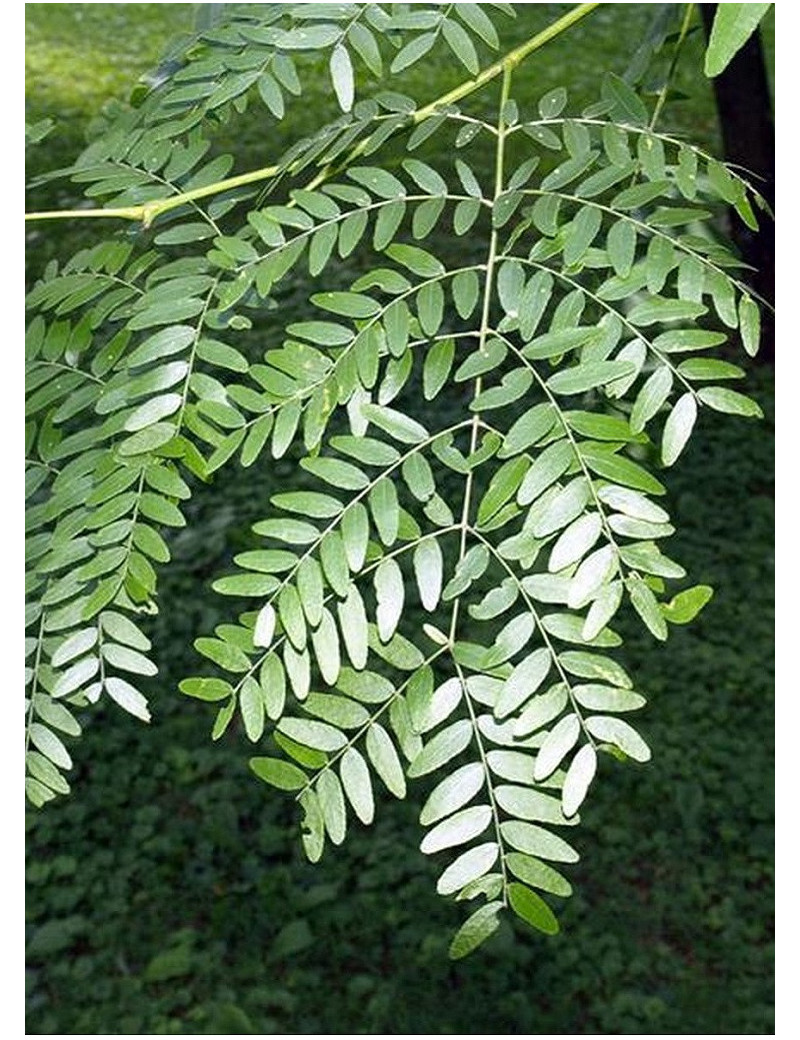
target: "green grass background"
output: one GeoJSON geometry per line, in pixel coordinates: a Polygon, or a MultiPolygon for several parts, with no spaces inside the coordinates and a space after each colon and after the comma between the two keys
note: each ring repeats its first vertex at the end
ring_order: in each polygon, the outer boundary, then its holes
{"type": "MultiPolygon", "coordinates": [[[[370,829],[354,825],[343,848],[330,849],[317,867],[304,863],[292,802],[259,784],[246,768],[250,747],[240,732],[211,745],[212,710],[178,695],[177,682],[197,665],[190,643],[222,620],[227,604],[206,593],[293,467],[291,459],[269,464],[254,478],[233,466],[191,499],[188,527],[172,540],[173,564],[162,574],[161,611],[151,630],[161,674],[151,685],[154,720],[149,728],[105,708],[87,715],[85,735],[76,748],[72,796],[27,817],[27,1032],[32,1033],[770,1033],[772,1028],[773,604],[773,373],[767,366],[750,365],[749,386],[767,414],[759,424],[703,413],[698,434],[671,476],[670,506],[678,531],[669,549],[696,581],[713,585],[718,593],[698,620],[660,647],[624,618],[625,659],[650,701],[639,721],[655,755],[648,767],[604,763],[585,809],[577,841],[583,860],[570,874],[576,893],[560,910],[561,935],[548,939],[508,921],[483,949],[465,962],[448,963],[446,945],[463,912],[435,896],[436,869],[419,851],[414,803],[385,802],[370,829]]],[[[68,164],[80,149],[89,123],[107,98],[125,98],[134,79],[158,59],[167,36],[191,28],[192,4],[26,4],[28,121],[54,116],[58,126],[31,158],[27,176],[68,164]]],[[[644,5],[607,5],[542,53],[517,82],[516,96],[535,98],[555,85],[567,84],[578,105],[595,97],[601,70],[623,71],[648,15],[644,5]]],[[[280,136],[246,119],[218,142],[238,149],[237,170],[265,164],[330,101],[322,78],[295,108],[280,136]]],[[[709,87],[699,74],[700,39],[688,44],[677,83],[690,99],[668,105],[661,124],[715,147],[718,136],[709,87]]],[[[65,257],[99,232],[96,228],[34,225],[27,228],[29,270],[34,273],[51,256],[65,257]]],[[[464,78],[446,59],[409,77],[408,93],[426,101],[464,78]]],[[[504,29],[503,47],[512,46],[568,7],[537,3],[504,29]]],[[[30,192],[29,208],[70,204],[74,189],[64,182],[30,192]]],[[[298,276],[282,306],[299,306],[307,289],[298,276]]]]}

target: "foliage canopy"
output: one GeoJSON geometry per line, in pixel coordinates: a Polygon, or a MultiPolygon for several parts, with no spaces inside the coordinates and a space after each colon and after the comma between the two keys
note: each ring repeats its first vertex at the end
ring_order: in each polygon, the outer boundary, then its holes
{"type": "MultiPolygon", "coordinates": [[[[146,722],[150,713],[138,679],[156,674],[142,620],[157,609],[157,581],[193,485],[236,463],[253,471],[285,456],[299,459],[292,482],[252,530],[258,540],[213,587],[233,601],[234,617],[194,644],[209,664],[179,685],[184,694],[216,705],[213,740],[236,721],[259,751],[249,762],[257,778],[293,794],[302,810],[302,843],[311,861],[345,838],[350,820],[373,821],[376,790],[404,798],[410,781],[424,779],[422,852],[444,853],[439,894],[479,902],[452,940],[451,956],[465,956],[491,934],[504,907],[547,934],[559,928],[547,896],[571,894],[561,867],[579,855],[555,829],[575,826],[602,753],[646,763],[651,751],[626,716],[646,702],[612,652],[622,641],[610,624],[629,607],[658,641],[694,618],[712,595],[708,586],[680,587],[686,571],[658,547],[675,530],[659,499],[704,407],[745,417],[760,415],[756,402],[731,387],[744,371],[711,353],[736,332],[749,355],[758,350],[759,308],[712,220],[727,205],[753,230],[763,201],[742,176],[701,149],[655,129],[669,79],[651,112],[630,81],[608,74],[596,105],[572,113],[565,89],[549,91],[530,112],[514,102],[513,76],[530,55],[597,6],[584,3],[491,65],[479,55],[495,49],[512,5],[231,5],[220,19],[177,47],[128,109],[111,117],[67,175],[104,207],[71,214],[131,221],[133,231],[111,232],[61,265],[51,264],[28,295],[26,439],[29,600],[27,611],[26,792],[37,807],[67,791],[71,756],[61,736],[81,733],[75,712],[105,697],[146,722]],[[233,156],[213,154],[213,130],[254,103],[281,122],[313,62],[325,61],[341,115],[266,168],[231,176],[233,156]],[[446,46],[472,77],[445,97],[422,103],[392,89],[362,90],[362,81],[401,74],[446,46]],[[280,326],[280,294],[301,264],[318,283],[303,320],[280,326]],[[437,402],[460,401],[458,421],[435,425],[437,402]],[[488,173],[471,155],[488,140],[494,157],[488,173]],[[495,100],[491,119],[473,102],[484,90],[495,100]],[[339,268],[359,273],[342,286],[339,268]]],[[[652,53],[670,45],[663,24],[648,44],[652,53]]],[[[688,14],[671,44],[676,53],[689,27],[688,14]]],[[[713,58],[725,65],[724,25],[713,58]]],[[[727,52],[742,43],[733,26],[727,52]]]]}

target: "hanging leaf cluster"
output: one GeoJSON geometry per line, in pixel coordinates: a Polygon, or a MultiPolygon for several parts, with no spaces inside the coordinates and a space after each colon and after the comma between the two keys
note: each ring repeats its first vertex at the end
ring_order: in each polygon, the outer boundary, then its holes
{"type": "Polygon", "coordinates": [[[97,245],[47,269],[28,294],[26,435],[27,547],[26,791],[37,807],[67,790],[79,712],[103,699],[147,722],[146,680],[155,674],[145,622],[157,608],[158,576],[194,485],[225,467],[267,468],[286,455],[299,460],[295,476],[253,528],[254,542],[212,586],[235,605],[231,622],[197,638],[198,674],[179,683],[183,694],[214,705],[213,740],[235,725],[252,745],[251,772],[297,801],[304,852],[315,862],[354,825],[370,824],[384,795],[420,798],[421,851],[441,865],[436,890],[469,905],[450,952],[461,958],[493,933],[504,907],[546,934],[559,929],[551,901],[571,894],[563,866],[579,859],[570,834],[603,755],[644,764],[651,751],[630,720],[646,701],[615,656],[617,613],[631,611],[658,641],[693,618],[711,598],[663,548],[674,529],[664,503],[669,468],[677,462],[706,409],[755,418],[759,406],[735,387],[744,374],[724,344],[738,341],[751,356],[759,345],[759,308],[712,220],[727,205],[753,230],[762,201],[742,177],[693,145],[656,131],[641,97],[622,78],[606,76],[598,103],[572,112],[565,89],[550,91],[528,112],[513,97],[514,59],[486,66],[511,5],[239,5],[172,57],[133,108],[116,117],[65,175],[111,213],[139,219],[135,233],[107,231],[97,245]],[[262,120],[287,118],[310,66],[302,52],[325,64],[341,114],[265,170],[231,177],[232,156],[211,156],[214,126],[258,104],[262,120]],[[361,98],[361,81],[393,77],[444,49],[475,78],[458,99],[424,104],[386,88],[361,98]],[[296,275],[316,283],[303,315],[253,354],[251,331],[280,319],[280,294],[296,275]],[[477,115],[470,96],[481,84],[497,101],[493,119],[477,115]],[[352,257],[359,276],[340,282],[352,257]],[[488,178],[479,153],[494,152],[488,178]]]}

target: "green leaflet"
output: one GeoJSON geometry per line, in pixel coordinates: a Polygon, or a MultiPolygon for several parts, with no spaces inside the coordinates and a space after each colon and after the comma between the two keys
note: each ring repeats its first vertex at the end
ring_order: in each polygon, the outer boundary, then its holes
{"type": "Polygon", "coordinates": [[[278,582],[272,575],[258,574],[236,574],[217,579],[212,585],[214,590],[224,595],[262,597],[274,591],[278,586],[278,582]]]}
{"type": "Polygon", "coordinates": [[[443,872],[437,883],[437,891],[441,895],[452,895],[483,876],[489,872],[497,860],[499,852],[499,847],[496,842],[487,842],[463,853],[443,872]]]}
{"type": "Polygon", "coordinates": [[[429,337],[434,337],[439,330],[443,319],[445,298],[443,289],[438,282],[429,282],[420,289],[417,298],[417,309],[419,322],[424,334],[429,337]]]}
{"type": "Polygon", "coordinates": [[[413,728],[418,734],[422,735],[436,728],[451,715],[461,702],[463,690],[460,678],[450,678],[433,690],[433,675],[426,669],[415,675],[414,679],[419,681],[410,683],[408,691],[408,706],[413,728]]]}
{"type": "MultiPolygon", "coordinates": [[[[283,734],[275,731],[273,737],[278,747],[297,762],[308,769],[317,770],[325,766],[328,761],[328,754],[306,747],[283,734]]],[[[303,804],[305,797],[304,793],[298,800],[303,804]]]]}
{"type": "Polygon", "coordinates": [[[592,327],[579,328],[570,328],[548,333],[537,337],[527,344],[523,351],[525,357],[536,360],[540,359],[557,358],[570,351],[580,348],[597,336],[596,329],[592,327]]]}
{"type": "Polygon", "coordinates": [[[243,683],[239,695],[240,710],[247,737],[253,743],[259,741],[263,733],[265,717],[265,704],[259,683],[251,676],[247,676],[243,683]]]}
{"type": "Polygon", "coordinates": [[[595,150],[566,160],[558,166],[541,181],[541,188],[546,191],[554,191],[562,188],[573,182],[585,172],[593,164],[599,153],[595,150]]]}
{"type": "MultiPolygon", "coordinates": [[[[290,643],[283,643],[283,662],[292,692],[299,701],[304,701],[308,696],[311,686],[311,661],[308,649],[299,651],[294,649],[290,643]]],[[[287,732],[288,736],[300,744],[307,743],[300,736],[287,732]]],[[[316,747],[317,751],[329,751],[334,749],[327,747],[316,747]]]]}
{"type": "Polygon", "coordinates": [[[749,296],[743,295],[740,300],[739,307],[739,326],[743,344],[747,353],[752,356],[756,355],[759,346],[760,332],[760,312],[757,306],[749,296]]]}
{"type": "Polygon", "coordinates": [[[646,493],[659,495],[665,492],[665,486],[637,463],[626,457],[584,445],[581,450],[581,457],[589,469],[598,475],[614,482],[646,493]]]}
{"type": "Polygon", "coordinates": [[[396,74],[421,59],[431,48],[435,42],[437,36],[432,33],[424,33],[406,45],[395,57],[391,66],[391,72],[396,74]]]}
{"type": "Polygon", "coordinates": [[[129,683],[125,680],[114,677],[108,677],[105,683],[105,689],[109,696],[124,710],[145,722],[150,722],[150,715],[145,697],[129,683]]]}
{"type": "MultiPolygon", "coordinates": [[[[173,393],[159,396],[151,399],[138,407],[127,419],[125,423],[125,429],[132,432],[141,430],[154,425],[178,410],[182,403],[182,396],[173,393]]],[[[174,427],[169,428],[169,437],[173,435],[174,427]]],[[[166,441],[153,443],[154,447],[166,441]]]]}
{"type": "Polygon", "coordinates": [[[497,803],[505,813],[518,819],[564,825],[568,822],[562,812],[559,798],[540,792],[528,786],[509,785],[499,785],[495,790],[497,803]]]}
{"type": "Polygon", "coordinates": [[[357,319],[370,318],[381,312],[380,304],[375,300],[363,294],[351,292],[328,292],[317,294],[311,297],[311,301],[317,306],[336,314],[357,319]]]}
{"type": "Polygon", "coordinates": [[[623,587],[621,581],[613,581],[600,588],[591,603],[581,630],[581,637],[584,641],[589,642],[596,639],[616,613],[621,604],[623,587]]]}
{"type": "Polygon", "coordinates": [[[400,519],[400,509],[395,485],[389,477],[382,477],[371,489],[369,495],[369,505],[372,516],[382,542],[386,546],[391,546],[398,536],[400,519]]]}
{"type": "MultiPolygon", "coordinates": [[[[279,618],[284,632],[294,648],[301,652],[305,649],[307,641],[307,630],[304,616],[305,600],[301,593],[292,584],[286,584],[279,592],[277,605],[279,618]]],[[[268,646],[271,641],[264,643],[263,638],[267,635],[274,611],[271,604],[266,604],[260,613],[256,623],[253,640],[256,646],[268,646]],[[259,630],[259,621],[262,621],[262,631],[259,630]],[[262,616],[266,611],[266,623],[262,616]],[[267,632],[263,631],[263,626],[267,627],[267,632]]],[[[310,610],[315,623],[319,624],[323,605],[319,596],[319,610],[310,610]]]]}
{"type": "Polygon", "coordinates": [[[495,717],[501,719],[516,711],[539,687],[546,677],[551,667],[552,659],[550,651],[543,647],[534,651],[519,663],[506,680],[494,706],[495,717]]]}
{"type": "Polygon", "coordinates": [[[377,604],[376,616],[378,632],[383,643],[387,642],[395,632],[402,614],[405,596],[405,589],[403,577],[399,567],[394,559],[389,558],[382,561],[375,572],[374,581],[377,604]]]}
{"type": "Polygon", "coordinates": [[[30,750],[26,755],[26,766],[32,777],[43,785],[48,793],[40,793],[41,804],[50,799],[54,793],[67,794],[71,791],[69,785],[64,779],[54,764],[38,752],[30,750]]]}
{"type": "Polygon", "coordinates": [[[280,659],[274,651],[265,657],[261,666],[259,677],[259,681],[267,715],[271,721],[275,721],[281,717],[285,706],[286,684],[286,674],[280,659]]]}
{"type": "Polygon", "coordinates": [[[672,465],[678,458],[692,433],[697,414],[697,406],[694,396],[686,392],[676,403],[669,415],[664,427],[662,445],[662,458],[666,466],[672,465]]]}
{"type": "Polygon", "coordinates": [[[428,611],[435,610],[441,595],[443,572],[443,556],[437,540],[433,538],[423,539],[415,548],[413,559],[414,571],[422,605],[428,611]]]}
{"type": "Polygon", "coordinates": [[[72,765],[71,757],[60,739],[46,727],[37,722],[33,722],[29,727],[28,731],[31,743],[41,754],[55,766],[65,769],[70,769],[72,765]]]}
{"type": "Polygon", "coordinates": [[[455,345],[453,340],[445,339],[437,342],[432,346],[425,358],[423,373],[424,395],[427,401],[435,398],[446,382],[450,374],[455,354],[455,345]]]}
{"type": "Polygon", "coordinates": [[[604,656],[577,651],[568,651],[561,654],[559,659],[565,670],[571,674],[585,678],[598,679],[611,685],[626,689],[632,689],[632,682],[623,668],[609,658],[604,656]]]}
{"type": "Polygon", "coordinates": [[[346,490],[359,490],[369,485],[369,478],[357,467],[341,460],[329,458],[302,459],[301,465],[310,472],[332,486],[346,490]]]}
{"type": "Polygon", "coordinates": [[[401,443],[416,444],[428,438],[428,432],[421,424],[397,411],[380,405],[364,404],[361,410],[364,417],[401,443]]]}
{"type": "Polygon", "coordinates": [[[498,453],[498,457],[502,458],[513,455],[536,443],[548,434],[555,423],[557,414],[553,406],[549,403],[542,403],[531,408],[517,419],[504,437],[503,445],[498,453]]]}
{"type": "Polygon", "coordinates": [[[495,932],[499,926],[498,913],[503,906],[502,902],[496,901],[485,904],[475,911],[471,915],[461,926],[450,944],[449,955],[452,959],[460,959],[471,953],[495,932]]]}
{"type": "Polygon", "coordinates": [[[654,371],[641,388],[634,403],[630,418],[630,428],[633,433],[640,433],[651,418],[656,415],[667,399],[671,391],[673,383],[672,373],[667,366],[660,366],[654,371]]]}
{"type": "Polygon", "coordinates": [[[524,885],[513,881],[508,887],[510,905],[517,915],[533,927],[549,935],[556,934],[559,930],[559,925],[554,915],[543,899],[524,885]]]}
{"type": "Polygon", "coordinates": [[[535,623],[531,614],[527,612],[518,615],[507,622],[496,636],[492,648],[486,652],[483,658],[484,667],[488,669],[493,668],[514,656],[527,644],[533,632],[535,623]]]}
{"type": "Polygon", "coordinates": [[[422,743],[421,739],[413,728],[407,703],[404,698],[399,697],[392,701],[389,711],[389,720],[392,728],[397,737],[402,753],[406,760],[412,760],[420,750],[422,743]]]}
{"type": "Polygon", "coordinates": [[[91,627],[75,633],[62,642],[51,658],[51,662],[54,667],[58,667],[93,648],[97,641],[98,631],[96,627],[91,627]]]}
{"type": "Polygon", "coordinates": [[[374,816],[374,799],[368,767],[363,757],[356,748],[350,747],[342,757],[340,768],[340,777],[344,792],[361,822],[365,824],[371,824],[374,816]]]}
{"type": "Polygon", "coordinates": [[[351,584],[347,597],[336,605],[342,636],[348,656],[354,668],[360,670],[366,667],[368,655],[368,624],[366,611],[363,600],[356,586],[351,584]]]}
{"type": "Polygon", "coordinates": [[[548,563],[548,571],[557,572],[579,561],[594,544],[600,536],[602,525],[601,517],[596,513],[583,515],[575,520],[561,533],[552,549],[548,563]]]}
{"type": "Polygon", "coordinates": [[[163,329],[149,337],[128,357],[127,362],[129,368],[142,366],[180,352],[186,349],[195,337],[195,330],[189,326],[177,325],[163,329]]]}
{"type": "Polygon", "coordinates": [[[346,834],[346,810],[342,786],[334,771],[327,769],[321,773],[317,783],[317,793],[320,808],[325,828],[332,842],[337,845],[342,843],[346,834]]]}
{"type": "Polygon", "coordinates": [[[360,503],[354,503],[341,518],[341,531],[347,563],[351,572],[355,573],[361,570],[366,557],[369,535],[369,519],[366,508],[360,503]]]}
{"type": "Polygon", "coordinates": [[[553,868],[532,856],[517,852],[510,852],[507,856],[507,863],[512,873],[522,881],[529,885],[562,897],[567,897],[572,894],[572,889],[568,882],[553,868]]]}
{"type": "Polygon", "coordinates": [[[597,756],[593,745],[587,744],[580,748],[574,757],[565,776],[562,794],[562,805],[565,816],[571,817],[575,814],[585,798],[596,772],[597,764],[597,756]]]}
{"type": "Polygon", "coordinates": [[[625,376],[634,371],[633,365],[626,361],[588,362],[557,373],[548,379],[547,385],[554,393],[566,395],[577,394],[611,383],[625,376]]]}
{"type": "Polygon", "coordinates": [[[470,605],[468,609],[470,616],[478,620],[488,620],[505,612],[516,600],[519,594],[519,590],[512,578],[506,578],[499,587],[489,590],[479,603],[470,605]]]}
{"type": "Polygon", "coordinates": [[[638,575],[632,574],[627,577],[626,584],[631,602],[644,623],[653,635],[658,639],[664,641],[667,637],[667,626],[662,615],[658,602],[649,586],[638,575]]]}
{"type": "MultiPolygon", "coordinates": [[[[320,543],[320,561],[324,575],[330,586],[338,596],[343,597],[347,595],[350,579],[347,559],[341,534],[335,530],[329,530],[320,543]]],[[[319,625],[319,617],[311,623],[319,625]]]]}
{"type": "Polygon", "coordinates": [[[510,460],[501,466],[493,476],[487,489],[479,504],[477,518],[478,526],[484,525],[511,499],[515,496],[522,480],[529,467],[527,459],[518,457],[510,460]]]}
{"type": "Polygon", "coordinates": [[[704,69],[706,76],[715,77],[721,73],[755,30],[771,5],[763,4],[727,4],[716,12],[706,53],[704,69]]]}
{"type": "Polygon", "coordinates": [[[369,715],[362,706],[347,698],[332,694],[311,692],[304,702],[305,711],[343,730],[359,729],[368,721],[369,715]]]}
{"type": "Polygon", "coordinates": [[[542,859],[558,862],[576,862],[579,858],[577,853],[566,841],[537,825],[513,820],[501,823],[501,833],[511,846],[519,852],[542,859]]]}
{"type": "MultiPolygon", "coordinates": [[[[451,288],[454,304],[460,317],[465,320],[471,316],[478,302],[480,293],[480,280],[478,274],[475,270],[459,271],[453,279],[451,288]]],[[[462,224],[462,233],[469,229],[462,224]]],[[[465,200],[459,206],[471,204],[465,200]]],[[[464,213],[464,211],[457,209],[456,213],[464,213]]],[[[475,216],[477,216],[478,209],[476,207],[475,216]]],[[[476,200],[475,207],[479,205],[476,200]]]]}
{"type": "Polygon", "coordinates": [[[632,517],[655,523],[668,523],[669,517],[665,510],[651,501],[644,495],[636,491],[614,485],[606,484],[599,489],[598,496],[602,501],[623,513],[632,517]]]}
{"type": "Polygon", "coordinates": [[[319,530],[314,526],[303,521],[285,518],[281,520],[267,520],[256,523],[252,528],[254,533],[267,537],[271,537],[285,542],[292,545],[309,545],[319,537],[319,530]]]}
{"type": "Polygon", "coordinates": [[[421,851],[428,854],[465,843],[482,834],[489,825],[492,818],[491,806],[486,805],[478,805],[461,810],[437,824],[425,835],[420,846],[421,851]]]}
{"type": "Polygon", "coordinates": [[[403,671],[413,671],[423,664],[423,656],[415,645],[396,632],[387,643],[381,642],[376,626],[370,626],[370,648],[380,657],[393,666],[403,671]]]}
{"type": "Polygon", "coordinates": [[[106,642],[101,649],[101,653],[104,660],[113,667],[124,671],[128,671],[147,676],[151,676],[157,674],[157,667],[138,651],[130,648],[106,642]]]}
{"type": "Polygon", "coordinates": [[[182,692],[202,700],[214,701],[224,699],[233,694],[233,687],[227,682],[219,679],[209,678],[188,679],[182,680],[179,685],[182,692]]]}
{"type": "Polygon", "coordinates": [[[371,763],[389,791],[399,798],[405,798],[406,788],[404,770],[391,739],[384,728],[375,722],[367,731],[366,742],[366,748],[371,763]]]}
{"type": "Polygon", "coordinates": [[[247,672],[250,667],[249,657],[237,647],[223,640],[203,637],[194,641],[195,649],[225,670],[232,672],[247,672]]]}
{"type": "Polygon", "coordinates": [[[324,822],[317,794],[312,790],[307,790],[302,792],[299,800],[304,810],[302,842],[305,853],[310,862],[315,863],[320,859],[324,848],[325,835],[324,822]]]}
{"type": "Polygon", "coordinates": [[[613,711],[617,712],[636,710],[644,706],[645,700],[642,696],[629,690],[617,688],[600,684],[580,684],[573,686],[573,694],[578,702],[584,707],[596,711],[613,711]]]}
{"type": "Polygon", "coordinates": [[[646,573],[668,578],[679,578],[685,576],[684,568],[665,557],[653,542],[644,541],[623,546],[620,550],[620,556],[628,565],[646,573]]]}
{"type": "Polygon", "coordinates": [[[419,247],[399,244],[393,244],[386,249],[386,254],[403,267],[422,278],[432,278],[445,274],[445,269],[443,264],[429,253],[419,247]]]}
{"type": "Polygon", "coordinates": [[[462,808],[482,789],[485,778],[482,766],[478,763],[470,763],[456,770],[437,785],[427,799],[420,813],[420,823],[425,827],[431,825],[462,808]]]}
{"type": "Polygon", "coordinates": [[[660,608],[666,620],[673,624],[685,624],[690,622],[705,606],[713,596],[713,588],[700,585],[677,594],[668,604],[661,604],[660,608]]]}
{"type": "Polygon", "coordinates": [[[566,472],[574,458],[574,453],[571,445],[564,439],[546,447],[535,459],[533,464],[528,470],[517,493],[517,501],[524,506],[538,499],[540,495],[566,472]]]}
{"type": "Polygon", "coordinates": [[[319,721],[284,717],[278,725],[278,730],[282,733],[301,744],[320,751],[334,752],[345,746],[347,742],[345,736],[340,730],[329,724],[319,721]]]}
{"type": "Polygon", "coordinates": [[[346,667],[341,670],[337,684],[337,688],[351,697],[366,703],[383,703],[393,695],[394,687],[389,680],[373,672],[367,670],[356,672],[346,667]]]}
{"type": "Polygon", "coordinates": [[[763,413],[760,407],[755,401],[740,393],[725,387],[704,387],[697,391],[697,396],[702,403],[717,411],[729,414],[755,418],[763,418],[763,413]]]}
{"type": "Polygon", "coordinates": [[[648,116],[646,108],[637,94],[625,80],[613,73],[609,73],[604,77],[602,91],[603,97],[612,101],[622,122],[632,123],[634,125],[644,125],[647,121],[648,116]]]}
{"type": "Polygon", "coordinates": [[[255,757],[250,759],[249,765],[255,775],[269,784],[278,788],[289,791],[300,790],[306,786],[308,779],[305,773],[292,763],[263,757],[255,757]]]}
{"type": "Polygon", "coordinates": [[[739,379],[744,377],[745,373],[741,368],[728,362],[711,359],[698,358],[685,360],[677,366],[677,371],[686,378],[690,380],[696,380],[739,379]]]}
{"type": "Polygon", "coordinates": [[[602,223],[602,214],[597,208],[590,206],[583,206],[574,218],[563,251],[565,265],[571,266],[576,265],[583,258],[599,231],[602,223]]]}
{"type": "Polygon", "coordinates": [[[434,736],[420,751],[411,763],[407,771],[409,777],[418,777],[434,771],[463,751],[472,739],[472,727],[468,720],[461,720],[451,724],[434,736]]]}
{"type": "Polygon", "coordinates": [[[41,692],[35,695],[33,699],[33,706],[39,719],[51,727],[72,736],[79,736],[82,731],[80,725],[70,711],[62,704],[55,701],[41,692]]]}
{"type": "Polygon", "coordinates": [[[595,738],[613,745],[626,755],[639,762],[646,762],[650,760],[651,754],[649,747],[630,725],[622,720],[613,717],[603,716],[590,716],[586,721],[586,727],[595,738]]]}
{"type": "Polygon", "coordinates": [[[582,477],[577,477],[564,487],[556,487],[538,501],[529,513],[530,527],[535,538],[544,538],[561,530],[578,517],[583,511],[590,497],[590,493],[587,481],[582,477]]]}
{"type": "Polygon", "coordinates": [[[697,318],[706,313],[706,309],[702,304],[653,296],[650,300],[636,305],[627,317],[635,325],[647,326],[664,321],[683,321],[697,318]]]}
{"type": "Polygon", "coordinates": [[[333,85],[340,107],[345,112],[349,112],[353,104],[355,86],[352,63],[346,48],[340,44],[331,51],[330,66],[330,72],[333,85]]]}
{"type": "Polygon", "coordinates": [[[655,337],[653,344],[656,349],[666,352],[680,352],[706,349],[725,343],[725,337],[722,333],[688,329],[680,329],[662,333],[655,337]]]}
{"type": "Polygon", "coordinates": [[[576,743],[580,734],[580,722],[576,714],[570,714],[561,719],[557,724],[548,734],[541,746],[537,755],[534,773],[534,780],[543,780],[551,775],[576,743]]]}

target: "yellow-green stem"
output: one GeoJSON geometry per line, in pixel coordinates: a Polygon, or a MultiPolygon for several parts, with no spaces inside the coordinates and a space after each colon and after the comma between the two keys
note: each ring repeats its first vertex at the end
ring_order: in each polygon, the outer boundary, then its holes
{"type": "MultiPolygon", "coordinates": [[[[504,109],[510,96],[511,78],[514,66],[510,65],[503,70],[503,78],[498,109],[497,134],[497,145],[495,161],[494,204],[503,193],[505,141],[506,130],[504,109]]],[[[492,292],[494,288],[494,272],[498,248],[498,232],[494,227],[491,233],[489,251],[487,260],[481,321],[478,343],[479,350],[484,352],[488,333],[492,292]]],[[[463,560],[466,552],[467,528],[472,499],[474,472],[471,468],[466,476],[461,519],[461,539],[459,553],[459,563],[463,560]]],[[[458,624],[460,597],[454,601],[450,624],[449,643],[454,644],[458,624]]],[[[476,451],[480,416],[476,411],[471,424],[469,455],[476,451]]],[[[477,398],[482,389],[482,377],[478,376],[474,384],[473,399],[477,398]]]]}
{"type": "Polygon", "coordinates": [[[459,101],[506,71],[512,71],[528,56],[565,31],[588,14],[600,4],[597,3],[583,3],[575,6],[572,10],[527,41],[508,53],[473,79],[465,82],[415,113],[413,119],[414,123],[419,123],[433,115],[440,108],[459,101]]]}
{"type": "Polygon", "coordinates": [[[649,125],[650,130],[654,129],[668,94],[677,65],[683,43],[687,35],[694,11],[694,3],[687,3],[685,12],[676,46],[664,84],[659,94],[649,125]]]}

